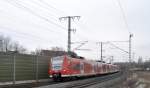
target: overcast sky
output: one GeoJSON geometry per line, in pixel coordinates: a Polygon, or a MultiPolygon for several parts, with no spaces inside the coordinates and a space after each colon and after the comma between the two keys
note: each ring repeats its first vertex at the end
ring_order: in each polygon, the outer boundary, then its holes
{"type": "MultiPolygon", "coordinates": [[[[25,47],[30,50],[34,50],[36,48],[40,48],[49,49],[54,46],[63,47],[66,51],[67,41],[67,20],[60,21],[58,18],[70,15],[73,16],[81,16],[80,20],[75,19],[72,23],[72,29],[76,29],[76,33],[72,33],[72,42],[83,41],[88,41],[86,45],[80,48],[85,49],[89,49],[92,51],[74,51],[78,53],[78,54],[86,57],[95,59],[99,57],[99,53],[100,47],[95,42],[108,41],[127,41],[129,37],[129,32],[133,33],[132,44],[132,48],[134,53],[136,57],[141,56],[145,58],[149,57],[150,47],[150,41],[149,37],[150,29],[150,0],[120,0],[121,5],[125,14],[124,14],[126,18],[129,28],[126,27],[122,12],[120,6],[119,8],[118,0],[0,0],[0,33],[6,36],[10,36],[12,40],[17,41],[25,47]]],[[[104,55],[109,56],[113,55],[115,61],[128,61],[128,55],[125,53],[116,49],[108,44],[104,44],[104,55]]],[[[128,43],[113,43],[127,51],[128,51],[128,43]]],[[[76,48],[79,44],[74,44],[76,45],[72,45],[72,49],[76,48]]]]}

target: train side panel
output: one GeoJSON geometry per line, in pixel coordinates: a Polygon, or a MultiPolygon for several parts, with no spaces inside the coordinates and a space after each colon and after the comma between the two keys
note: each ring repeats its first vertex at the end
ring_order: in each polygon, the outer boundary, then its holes
{"type": "Polygon", "coordinates": [[[101,62],[92,61],[83,59],[72,58],[66,55],[62,56],[52,58],[52,62],[51,60],[52,63],[50,65],[51,69],[50,67],[49,72],[50,77],[57,79],[57,78],[66,77],[70,77],[77,76],[75,77],[88,76],[97,75],[111,73],[119,71],[119,67],[115,65],[103,63],[101,62]]]}

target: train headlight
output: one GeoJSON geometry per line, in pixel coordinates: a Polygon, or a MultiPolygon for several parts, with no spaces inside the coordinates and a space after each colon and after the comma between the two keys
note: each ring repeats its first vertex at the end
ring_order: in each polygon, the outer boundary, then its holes
{"type": "Polygon", "coordinates": [[[64,69],[63,72],[64,72],[68,71],[64,69]]]}
{"type": "Polygon", "coordinates": [[[51,70],[49,70],[48,73],[51,74],[51,70]]]}

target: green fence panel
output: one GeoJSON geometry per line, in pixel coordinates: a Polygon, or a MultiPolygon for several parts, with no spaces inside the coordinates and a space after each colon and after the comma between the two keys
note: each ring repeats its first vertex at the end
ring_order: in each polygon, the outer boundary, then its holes
{"type": "Polygon", "coordinates": [[[12,81],[13,79],[13,56],[9,55],[0,55],[0,82],[12,81]]]}
{"type": "Polygon", "coordinates": [[[45,79],[49,78],[48,73],[49,65],[50,61],[50,57],[44,56],[38,56],[38,79],[45,79]]]}
{"type": "Polygon", "coordinates": [[[17,82],[19,80],[35,80],[35,76],[36,68],[35,66],[36,62],[36,56],[28,55],[16,55],[16,78],[17,82]]]}
{"type": "Polygon", "coordinates": [[[49,56],[38,56],[32,55],[16,54],[9,54],[11,55],[4,54],[0,54],[0,82],[5,82],[12,81],[10,82],[17,81],[34,80],[47,79],[49,78],[48,73],[49,66],[51,57],[49,56]]]}

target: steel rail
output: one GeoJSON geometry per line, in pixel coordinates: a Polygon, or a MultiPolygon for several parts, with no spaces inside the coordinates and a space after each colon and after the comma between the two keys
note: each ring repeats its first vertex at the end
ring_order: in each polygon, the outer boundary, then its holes
{"type": "Polygon", "coordinates": [[[75,84],[73,85],[69,85],[66,87],[64,88],[83,88],[91,86],[97,84],[105,82],[116,78],[121,76],[122,75],[119,71],[119,73],[110,74],[105,76],[95,78],[95,80],[85,81],[87,82],[75,84]]]}

